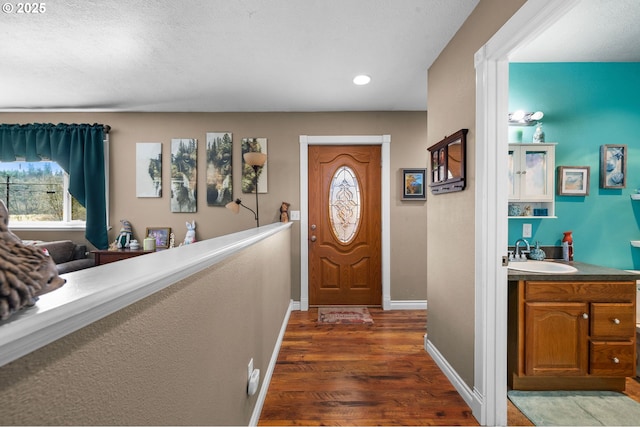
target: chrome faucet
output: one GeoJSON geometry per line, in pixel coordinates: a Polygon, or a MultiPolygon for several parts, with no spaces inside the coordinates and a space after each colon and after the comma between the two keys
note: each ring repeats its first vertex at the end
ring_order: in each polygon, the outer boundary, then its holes
{"type": "Polygon", "coordinates": [[[515,252],[512,260],[510,261],[526,261],[527,259],[526,254],[530,253],[530,245],[528,241],[522,238],[519,238],[515,243],[515,252]],[[526,250],[520,250],[520,245],[521,243],[525,245],[526,245],[526,250]]]}

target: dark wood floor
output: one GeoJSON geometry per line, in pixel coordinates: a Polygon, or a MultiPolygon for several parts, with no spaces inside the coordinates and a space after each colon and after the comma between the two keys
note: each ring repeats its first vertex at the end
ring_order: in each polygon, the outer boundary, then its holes
{"type": "Polygon", "coordinates": [[[317,324],[317,309],[292,312],[258,425],[403,425],[479,425],[472,415],[471,410],[424,349],[426,310],[386,311],[371,308],[374,325],[335,325],[317,324]]]}
{"type": "MultiPolygon", "coordinates": [[[[471,413],[470,409],[424,349],[426,310],[386,311],[371,308],[374,325],[317,325],[317,309],[311,309],[307,312],[296,311],[292,312],[258,425],[390,425],[479,425],[471,413]]],[[[534,425],[508,401],[508,426],[529,426],[534,425]]],[[[640,381],[628,378],[626,394],[640,402],[640,381]]]]}

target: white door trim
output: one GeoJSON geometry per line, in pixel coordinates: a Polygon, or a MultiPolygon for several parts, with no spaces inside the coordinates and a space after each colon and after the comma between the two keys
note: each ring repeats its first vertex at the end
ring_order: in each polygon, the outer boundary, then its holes
{"type": "Polygon", "coordinates": [[[301,213],[300,222],[300,250],[301,266],[300,289],[300,308],[303,312],[309,309],[308,269],[308,145],[381,145],[382,164],[381,175],[381,200],[382,254],[382,299],[381,303],[384,310],[389,310],[391,306],[390,295],[390,151],[391,135],[353,136],[313,136],[301,135],[299,139],[300,143],[300,206],[301,213]]]}
{"type": "Polygon", "coordinates": [[[507,127],[509,78],[509,55],[538,36],[578,3],[578,0],[557,1],[553,0],[537,0],[528,2],[475,54],[476,78],[476,180],[475,203],[475,297],[474,396],[473,413],[482,425],[507,425],[507,373],[506,369],[507,345],[507,268],[501,266],[501,256],[506,253],[508,243],[507,194],[506,187],[507,173],[508,131],[507,127]]]}

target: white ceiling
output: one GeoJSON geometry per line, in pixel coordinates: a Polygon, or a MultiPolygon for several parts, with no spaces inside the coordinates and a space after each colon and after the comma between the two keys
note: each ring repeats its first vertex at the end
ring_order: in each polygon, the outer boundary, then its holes
{"type": "MultiPolygon", "coordinates": [[[[426,71],[480,0],[192,0],[170,1],[146,0],[61,0],[45,2],[46,12],[38,14],[2,13],[0,23],[0,111],[236,111],[360,111],[427,110],[426,71]],[[354,86],[351,79],[358,73],[370,74],[373,82],[363,87],[354,86]]],[[[640,0],[583,0],[542,37],[513,56],[513,61],[640,61],[640,0]]]]}

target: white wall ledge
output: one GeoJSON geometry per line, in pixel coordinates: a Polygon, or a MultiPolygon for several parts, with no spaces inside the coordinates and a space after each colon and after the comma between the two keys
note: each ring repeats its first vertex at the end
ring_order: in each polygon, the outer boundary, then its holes
{"type": "Polygon", "coordinates": [[[277,223],[197,242],[193,244],[128,259],[62,275],[68,281],[63,287],[41,297],[34,307],[23,309],[4,322],[0,322],[0,367],[132,304],[198,272],[203,270],[252,245],[292,226],[290,222],[285,224],[277,223]]]}

